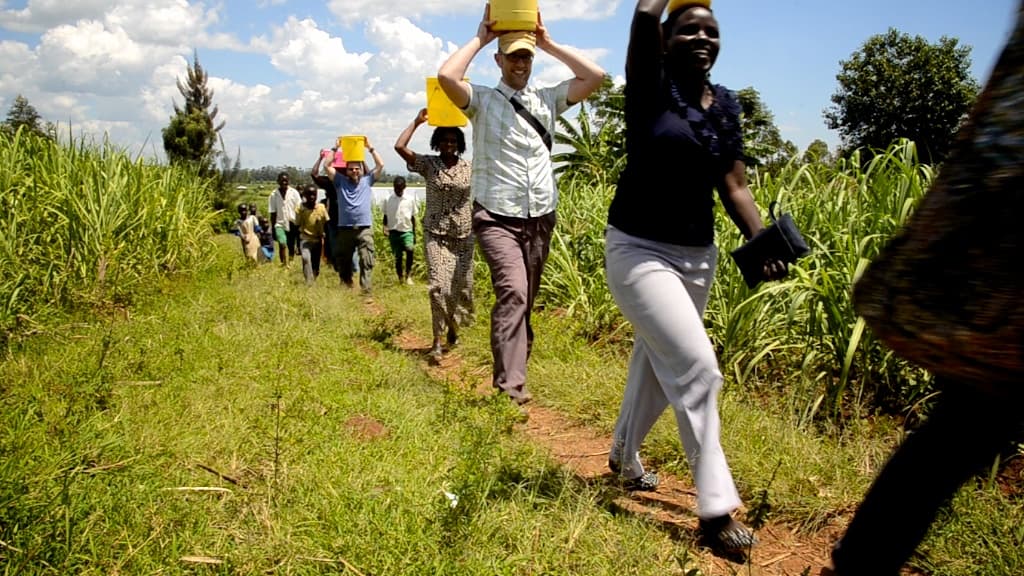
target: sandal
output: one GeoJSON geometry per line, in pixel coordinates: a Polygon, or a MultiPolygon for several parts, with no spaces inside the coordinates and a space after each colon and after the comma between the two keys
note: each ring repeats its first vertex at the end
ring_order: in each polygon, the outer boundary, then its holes
{"type": "Polygon", "coordinates": [[[641,476],[630,479],[622,479],[622,485],[625,490],[630,491],[656,491],[659,484],[659,480],[656,474],[649,472],[644,472],[641,476]]]}
{"type": "Polygon", "coordinates": [[[608,467],[613,474],[619,474],[621,470],[620,463],[610,457],[609,456],[608,463],[608,467]]]}
{"type": "Polygon", "coordinates": [[[443,356],[443,349],[439,343],[434,345],[428,353],[428,361],[435,365],[440,363],[443,356]]]}
{"type": "Polygon", "coordinates": [[[753,531],[729,515],[725,515],[716,518],[699,520],[698,529],[700,542],[713,550],[729,553],[745,552],[759,542],[753,531]]]}
{"type": "MultiPolygon", "coordinates": [[[[644,471],[640,476],[629,479],[620,478],[623,488],[629,491],[655,491],[659,484],[659,480],[656,474],[644,471]]],[[[615,439],[609,452],[608,465],[613,474],[621,475],[622,469],[621,462],[624,445],[623,440],[615,439]]]]}

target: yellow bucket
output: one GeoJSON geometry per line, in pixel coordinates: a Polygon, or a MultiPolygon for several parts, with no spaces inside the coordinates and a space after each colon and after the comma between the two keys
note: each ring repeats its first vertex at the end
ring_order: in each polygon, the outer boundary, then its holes
{"type": "Polygon", "coordinates": [[[343,156],[346,162],[365,162],[365,136],[342,136],[338,138],[338,147],[342,150],[343,156]]]}
{"type": "Polygon", "coordinates": [[[436,77],[427,77],[426,82],[428,125],[438,127],[462,127],[468,123],[468,119],[464,114],[448,97],[446,93],[442,90],[436,77]]]}
{"type": "Polygon", "coordinates": [[[493,31],[515,31],[519,30],[536,31],[538,0],[490,0],[490,19],[496,21],[492,27],[493,31]]]}

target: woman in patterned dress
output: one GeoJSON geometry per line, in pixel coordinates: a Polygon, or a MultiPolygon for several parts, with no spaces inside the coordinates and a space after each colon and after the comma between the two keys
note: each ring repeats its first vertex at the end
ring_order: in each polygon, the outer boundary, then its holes
{"type": "Polygon", "coordinates": [[[458,342],[458,326],[467,324],[473,316],[472,288],[473,284],[473,268],[472,203],[470,191],[471,164],[461,157],[466,148],[464,132],[458,127],[437,127],[430,138],[430,148],[438,155],[419,155],[407,147],[417,127],[427,121],[427,111],[423,108],[413,121],[401,134],[395,144],[395,150],[406,162],[410,171],[421,174],[426,180],[425,212],[422,220],[423,226],[432,318],[433,340],[430,356],[433,361],[438,361],[443,353],[441,336],[445,334],[449,349],[458,342]]]}

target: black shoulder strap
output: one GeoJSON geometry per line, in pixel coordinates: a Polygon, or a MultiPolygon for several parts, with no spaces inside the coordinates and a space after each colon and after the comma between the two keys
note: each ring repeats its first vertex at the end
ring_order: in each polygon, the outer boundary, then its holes
{"type": "Polygon", "coordinates": [[[511,103],[517,114],[526,120],[534,129],[542,139],[549,152],[552,150],[553,144],[551,135],[541,122],[528,110],[516,94],[512,93],[509,97],[511,103]]]}

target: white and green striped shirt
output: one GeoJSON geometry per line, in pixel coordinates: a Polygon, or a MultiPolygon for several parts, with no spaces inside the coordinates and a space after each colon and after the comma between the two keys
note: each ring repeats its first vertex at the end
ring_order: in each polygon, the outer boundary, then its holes
{"type": "MultiPolygon", "coordinates": [[[[558,193],[552,168],[551,155],[537,131],[517,113],[508,98],[515,90],[500,81],[496,88],[472,84],[470,101],[465,111],[473,126],[472,190],[475,201],[491,212],[500,215],[521,218],[542,216],[555,211],[558,200],[558,193]]],[[[570,80],[567,80],[555,86],[541,89],[529,87],[517,92],[524,105],[548,130],[553,137],[556,131],[556,118],[570,107],[567,99],[570,80]]]]}

